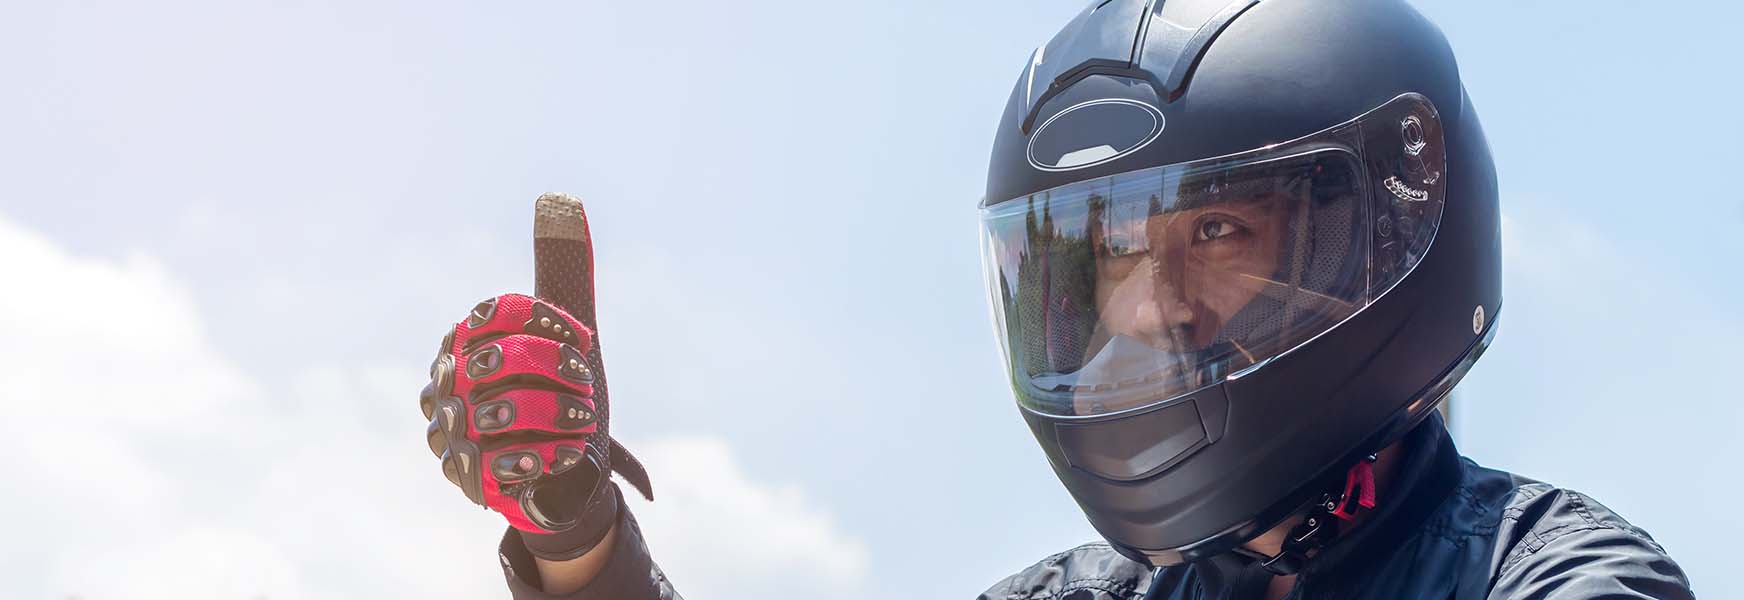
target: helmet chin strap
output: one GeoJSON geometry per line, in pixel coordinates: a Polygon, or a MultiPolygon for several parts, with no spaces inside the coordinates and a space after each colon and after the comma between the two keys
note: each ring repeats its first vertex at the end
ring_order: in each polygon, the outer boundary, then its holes
{"type": "MultiPolygon", "coordinates": [[[[1337,537],[1342,522],[1352,521],[1365,510],[1373,509],[1377,505],[1373,466],[1378,456],[1370,454],[1349,468],[1342,486],[1330,489],[1321,495],[1317,502],[1307,508],[1305,517],[1289,531],[1278,553],[1269,555],[1240,546],[1228,553],[1208,558],[1201,564],[1200,573],[1207,578],[1207,588],[1226,590],[1225,598],[1261,598],[1272,577],[1294,575],[1300,572],[1310,560],[1310,554],[1324,547],[1337,537]]],[[[1161,567],[1153,571],[1152,584],[1142,599],[1151,600],[1158,591],[1161,567]]]]}
{"type": "Polygon", "coordinates": [[[1373,465],[1378,456],[1371,454],[1348,469],[1342,488],[1330,490],[1322,494],[1319,500],[1308,508],[1305,518],[1289,531],[1278,553],[1270,556],[1249,549],[1237,547],[1234,552],[1252,559],[1274,575],[1294,575],[1307,565],[1310,553],[1322,548],[1338,535],[1341,522],[1353,521],[1362,511],[1376,507],[1373,465]]]}

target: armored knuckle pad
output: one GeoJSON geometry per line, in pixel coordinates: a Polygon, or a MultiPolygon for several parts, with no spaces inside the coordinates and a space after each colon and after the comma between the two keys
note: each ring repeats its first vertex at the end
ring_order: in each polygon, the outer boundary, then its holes
{"type": "Polygon", "coordinates": [[[443,474],[474,502],[504,514],[515,528],[532,533],[554,533],[575,525],[573,507],[589,505],[610,472],[611,441],[605,430],[607,413],[593,386],[602,384],[592,330],[555,304],[524,295],[508,294],[478,302],[445,336],[430,369],[430,380],[420,395],[420,409],[427,419],[426,444],[440,460],[443,474]],[[549,490],[553,485],[569,490],[560,494],[549,490]]]}

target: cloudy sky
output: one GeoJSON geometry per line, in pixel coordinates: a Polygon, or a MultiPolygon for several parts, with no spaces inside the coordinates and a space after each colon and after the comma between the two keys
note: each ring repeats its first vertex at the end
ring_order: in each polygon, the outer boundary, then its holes
{"type": "MultiPolygon", "coordinates": [[[[0,558],[8,598],[171,598],[505,597],[493,554],[501,519],[472,507],[444,480],[424,447],[415,396],[441,332],[481,297],[531,289],[530,201],[542,191],[569,191],[587,200],[599,248],[602,330],[620,435],[647,460],[663,500],[638,507],[658,559],[689,597],[969,598],[1005,574],[1094,535],[1049,471],[1003,388],[979,278],[974,212],[997,114],[1028,53],[1081,7],[1078,1],[650,3],[624,2],[169,2],[8,3],[0,15],[0,385],[0,444],[12,449],[0,510],[11,517],[0,558]]],[[[1419,2],[1451,38],[1500,165],[1506,210],[1507,298],[1496,345],[1461,389],[1455,434],[1477,460],[1589,492],[1655,534],[1689,570],[1704,597],[1744,596],[1725,557],[1744,530],[1736,505],[1744,407],[1731,375],[1740,356],[1744,203],[1732,182],[1744,133],[1733,105],[1736,4],[1681,5],[1674,19],[1653,3],[1419,2]]]]}

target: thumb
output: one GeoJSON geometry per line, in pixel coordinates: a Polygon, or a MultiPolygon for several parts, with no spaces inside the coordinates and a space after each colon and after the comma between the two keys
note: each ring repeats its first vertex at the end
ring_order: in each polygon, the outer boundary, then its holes
{"type": "Polygon", "coordinates": [[[535,269],[535,296],[557,305],[597,334],[593,273],[593,252],[587,218],[581,200],[567,194],[547,193],[535,200],[534,245],[535,269]]]}

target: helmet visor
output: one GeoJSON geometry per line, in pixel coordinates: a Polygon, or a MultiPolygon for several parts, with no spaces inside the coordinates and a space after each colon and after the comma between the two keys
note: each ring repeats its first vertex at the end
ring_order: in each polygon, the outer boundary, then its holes
{"type": "Polygon", "coordinates": [[[1350,122],[1299,140],[1237,155],[1152,168],[1084,181],[986,206],[982,211],[985,260],[998,335],[1020,403],[1033,410],[1058,416],[1092,416],[1151,406],[1239,375],[1296,348],[1362,309],[1408,270],[1425,251],[1441,214],[1443,161],[1440,128],[1433,109],[1420,95],[1405,95],[1350,122]]]}

